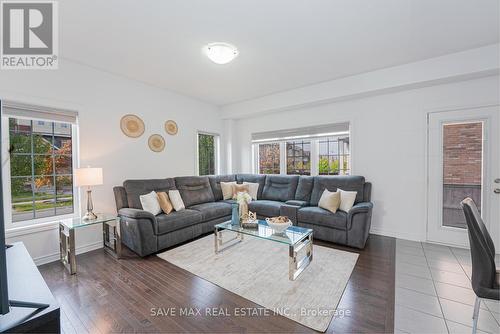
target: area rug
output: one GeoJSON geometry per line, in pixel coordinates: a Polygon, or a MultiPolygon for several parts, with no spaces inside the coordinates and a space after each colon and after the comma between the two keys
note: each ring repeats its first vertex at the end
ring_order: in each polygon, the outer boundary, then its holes
{"type": "Polygon", "coordinates": [[[336,309],[358,258],[358,254],[314,245],[313,260],[295,281],[290,281],[288,277],[288,245],[275,242],[248,237],[241,242],[233,245],[216,255],[214,251],[214,236],[208,236],[157,255],[161,258],[202,278],[266,308],[312,329],[324,332],[328,327],[333,317],[336,313],[336,309]]]}

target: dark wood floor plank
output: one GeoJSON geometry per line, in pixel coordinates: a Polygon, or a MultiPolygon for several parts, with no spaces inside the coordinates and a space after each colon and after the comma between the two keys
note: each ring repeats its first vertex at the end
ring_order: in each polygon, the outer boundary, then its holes
{"type": "MultiPolygon", "coordinates": [[[[202,332],[217,333],[314,333],[310,329],[279,315],[246,317],[225,316],[215,317],[203,314],[199,316],[152,316],[151,310],[174,308],[179,312],[179,308],[223,308],[234,314],[234,308],[256,308],[260,306],[153,255],[141,259],[126,248],[124,258],[118,261],[102,250],[93,251],[78,256],[78,275],[69,275],[58,261],[40,267],[41,272],[61,306],[62,314],[62,328],[65,333],[115,333],[119,332],[176,333],[202,332]]],[[[351,312],[349,316],[335,318],[328,328],[327,333],[392,333],[394,324],[394,295],[395,239],[371,234],[365,250],[358,250],[319,241],[314,242],[319,245],[354,252],[360,255],[338,307],[351,312]]]]}

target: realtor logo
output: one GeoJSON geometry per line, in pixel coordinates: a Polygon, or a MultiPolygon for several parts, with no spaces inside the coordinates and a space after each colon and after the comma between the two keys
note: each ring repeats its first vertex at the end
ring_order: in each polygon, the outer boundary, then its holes
{"type": "Polygon", "coordinates": [[[58,65],[58,38],[57,1],[19,1],[5,0],[1,2],[1,17],[2,21],[1,28],[1,56],[0,69],[57,69],[58,65]]]}

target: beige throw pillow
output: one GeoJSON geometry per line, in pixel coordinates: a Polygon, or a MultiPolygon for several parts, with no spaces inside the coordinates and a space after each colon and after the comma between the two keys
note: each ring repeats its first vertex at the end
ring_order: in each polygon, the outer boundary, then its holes
{"type": "Polygon", "coordinates": [[[232,192],[233,190],[232,197],[234,199],[236,199],[239,192],[244,192],[248,193],[249,191],[249,187],[248,185],[240,184],[233,184],[232,187],[232,192]]]}
{"type": "Polygon", "coordinates": [[[249,194],[252,198],[252,200],[257,200],[258,191],[259,187],[259,184],[257,183],[243,182],[243,185],[248,185],[249,190],[248,191],[249,194]]]}
{"type": "Polygon", "coordinates": [[[334,213],[338,210],[340,205],[341,200],[340,196],[341,197],[339,192],[330,192],[329,190],[325,189],[319,201],[318,206],[331,212],[334,213]]]}
{"type": "Polygon", "coordinates": [[[341,189],[336,190],[341,193],[340,194],[340,205],[339,209],[343,211],[348,212],[353,206],[356,198],[357,192],[358,191],[345,191],[341,189]]]}
{"type": "Polygon", "coordinates": [[[236,184],[236,181],[231,181],[233,182],[220,182],[220,184],[223,196],[223,200],[227,200],[232,198],[233,194],[233,190],[232,186],[236,184]]]}
{"type": "Polygon", "coordinates": [[[158,199],[157,195],[155,191],[153,191],[149,193],[144,195],[140,195],[140,200],[143,210],[151,213],[156,216],[157,215],[162,211],[158,201],[158,199]]]}
{"type": "Polygon", "coordinates": [[[175,211],[180,211],[185,209],[185,205],[184,204],[181,196],[178,190],[169,190],[168,194],[171,202],[175,211]]]}
{"type": "Polygon", "coordinates": [[[166,192],[157,192],[158,200],[160,206],[164,213],[168,215],[170,213],[173,211],[173,206],[166,192]]]}

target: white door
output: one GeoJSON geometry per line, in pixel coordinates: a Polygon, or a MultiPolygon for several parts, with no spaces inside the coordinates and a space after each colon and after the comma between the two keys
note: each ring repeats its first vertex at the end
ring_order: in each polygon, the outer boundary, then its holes
{"type": "Polygon", "coordinates": [[[500,223],[500,137],[498,133],[500,128],[500,105],[479,108],[429,113],[428,119],[428,204],[427,237],[428,241],[464,247],[468,247],[468,238],[465,219],[459,203],[466,197],[471,197],[476,203],[498,251],[500,247],[499,243],[500,235],[499,227],[500,223]]]}

